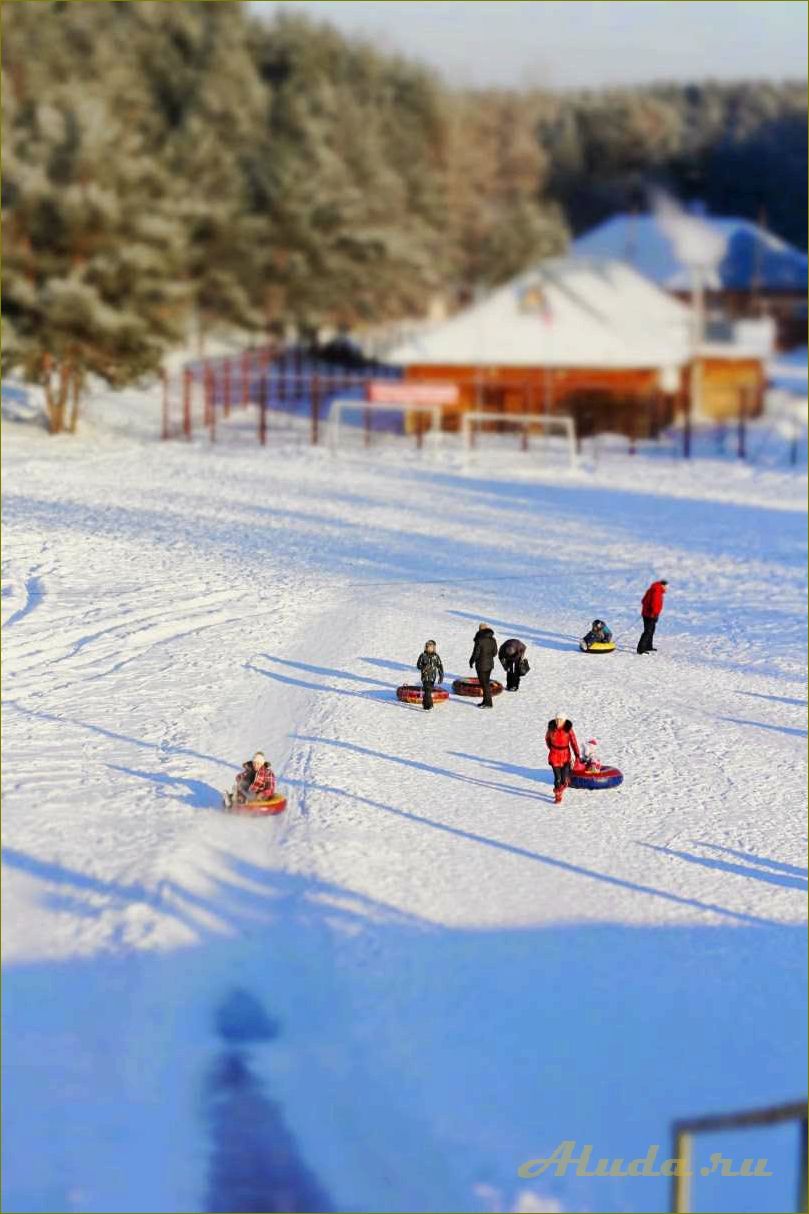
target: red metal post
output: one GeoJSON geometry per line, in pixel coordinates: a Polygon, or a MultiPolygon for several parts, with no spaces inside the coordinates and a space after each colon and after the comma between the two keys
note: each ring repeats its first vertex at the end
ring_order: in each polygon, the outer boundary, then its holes
{"type": "Polygon", "coordinates": [[[224,415],[226,418],[230,416],[231,402],[231,358],[226,358],[223,369],[224,375],[224,415]]]}
{"type": "Polygon", "coordinates": [[[190,370],[187,367],[183,372],[183,433],[189,441],[191,437],[191,405],[192,375],[190,370]]]}
{"type": "Polygon", "coordinates": [[[261,375],[260,386],[259,417],[259,439],[262,446],[266,446],[267,438],[267,419],[268,397],[268,376],[266,371],[261,375]]]}

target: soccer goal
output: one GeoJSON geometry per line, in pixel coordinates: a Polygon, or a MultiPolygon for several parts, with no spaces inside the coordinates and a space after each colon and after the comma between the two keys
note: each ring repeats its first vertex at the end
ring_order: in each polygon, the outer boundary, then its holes
{"type": "MultiPolygon", "coordinates": [[[[461,430],[465,449],[469,451],[474,448],[478,434],[486,428],[496,424],[498,433],[505,428],[516,428],[520,433],[522,450],[529,450],[531,433],[538,429],[542,431],[541,438],[543,449],[548,450],[551,439],[561,440],[555,444],[571,466],[575,466],[577,462],[576,435],[574,419],[567,415],[507,413],[488,411],[469,411],[461,415],[461,430]]],[[[494,437],[487,428],[486,432],[489,438],[494,437]]]]}
{"type": "Polygon", "coordinates": [[[433,447],[441,440],[443,405],[404,401],[397,403],[370,402],[345,398],[332,401],[328,414],[330,447],[334,450],[347,444],[350,438],[366,447],[370,446],[374,439],[392,435],[398,437],[405,436],[413,438],[416,447],[421,449],[427,439],[433,447]],[[397,426],[397,418],[401,424],[397,426]]]}

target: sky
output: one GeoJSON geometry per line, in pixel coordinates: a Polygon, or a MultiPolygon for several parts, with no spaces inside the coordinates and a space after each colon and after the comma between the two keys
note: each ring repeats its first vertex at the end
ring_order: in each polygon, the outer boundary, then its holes
{"type": "Polygon", "coordinates": [[[438,68],[449,83],[471,86],[578,88],[672,80],[807,77],[807,7],[802,0],[494,0],[253,0],[251,10],[269,15],[279,8],[308,11],[349,33],[361,35],[386,52],[400,52],[438,68]]]}

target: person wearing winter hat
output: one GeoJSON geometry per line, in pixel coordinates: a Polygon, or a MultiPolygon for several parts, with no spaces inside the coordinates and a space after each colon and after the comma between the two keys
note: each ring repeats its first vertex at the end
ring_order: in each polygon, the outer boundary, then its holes
{"type": "Polygon", "coordinates": [[[240,804],[268,800],[275,795],[276,783],[275,775],[263,752],[257,750],[252,759],[244,762],[241,771],[237,777],[233,791],[225,795],[226,803],[229,808],[233,803],[240,804]]]}
{"type": "Polygon", "coordinates": [[[516,638],[509,638],[501,644],[498,655],[500,662],[507,674],[506,691],[519,691],[520,679],[529,669],[527,659],[525,658],[526,648],[525,644],[516,638]]]}
{"type": "Polygon", "coordinates": [[[548,762],[552,768],[554,779],[554,799],[557,804],[561,803],[564,792],[569,783],[572,751],[577,761],[580,760],[580,751],[572,723],[563,713],[559,712],[548,723],[545,737],[545,741],[549,751],[548,762]]]}
{"type": "Polygon", "coordinates": [[[637,653],[640,654],[657,651],[652,643],[658,619],[663,609],[664,599],[667,589],[668,583],[667,579],[661,579],[650,584],[643,597],[641,605],[641,613],[643,621],[643,631],[637,646],[637,653]]]}
{"type": "Polygon", "coordinates": [[[435,640],[427,640],[423,651],[419,656],[416,664],[421,676],[423,691],[422,706],[425,711],[433,708],[433,698],[432,693],[436,682],[440,685],[444,679],[444,671],[442,662],[438,654],[435,640]]]}
{"type": "Polygon", "coordinates": [[[469,663],[470,668],[474,667],[481,686],[483,698],[478,707],[493,708],[491,689],[491,676],[498,650],[498,646],[492,628],[482,621],[474,638],[473,650],[469,663]]]}

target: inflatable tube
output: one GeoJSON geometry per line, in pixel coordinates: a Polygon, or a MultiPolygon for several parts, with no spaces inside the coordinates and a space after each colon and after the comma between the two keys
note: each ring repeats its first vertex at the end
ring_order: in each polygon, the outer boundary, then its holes
{"type": "Polygon", "coordinates": [[[615,651],[616,647],[615,642],[593,642],[587,647],[582,640],[580,643],[580,649],[586,653],[609,653],[615,651]]]}
{"type": "Polygon", "coordinates": [[[616,787],[622,783],[623,775],[618,768],[604,765],[597,770],[588,771],[583,765],[576,764],[571,768],[570,787],[578,789],[600,789],[616,787]]]}
{"type": "MultiPolygon", "coordinates": [[[[396,695],[399,700],[405,703],[422,705],[423,697],[423,689],[421,685],[400,685],[396,691],[396,695]]],[[[438,687],[434,687],[432,692],[433,706],[444,703],[449,699],[449,692],[445,689],[438,687]]]]}
{"type": "Polygon", "coordinates": [[[279,814],[287,808],[287,798],[279,793],[265,801],[255,801],[242,804],[233,804],[229,812],[250,816],[267,816],[279,814]]]}
{"type": "MultiPolygon", "coordinates": [[[[464,697],[482,697],[482,690],[480,682],[477,678],[455,680],[452,685],[452,690],[456,695],[464,697]]],[[[504,691],[503,684],[493,679],[490,681],[491,695],[496,696],[504,691]]]]}

